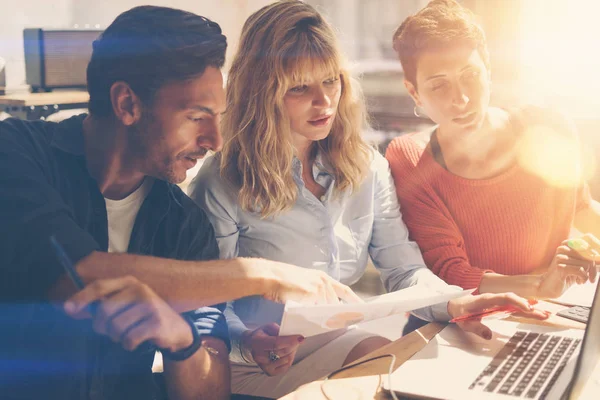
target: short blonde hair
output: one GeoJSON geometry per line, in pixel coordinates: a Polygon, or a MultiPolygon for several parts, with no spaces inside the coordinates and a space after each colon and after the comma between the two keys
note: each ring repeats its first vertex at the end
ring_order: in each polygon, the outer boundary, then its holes
{"type": "Polygon", "coordinates": [[[290,0],[273,3],[252,14],[244,24],[238,50],[228,75],[227,98],[228,106],[223,118],[223,130],[224,144],[221,157],[221,171],[223,176],[239,188],[239,203],[244,210],[260,212],[262,217],[269,217],[292,207],[296,200],[298,188],[293,178],[292,168],[294,153],[290,124],[285,112],[284,96],[293,83],[300,81],[317,66],[340,75],[342,90],[337,113],[328,137],[317,143],[333,170],[336,191],[358,187],[368,168],[369,148],[359,135],[366,124],[366,115],[361,94],[352,83],[331,27],[314,8],[300,1],[290,0]]]}
{"type": "Polygon", "coordinates": [[[418,59],[423,52],[451,46],[463,45],[470,46],[477,49],[488,70],[490,68],[488,51],[485,34],[481,27],[475,20],[473,13],[453,0],[433,0],[416,14],[405,19],[395,32],[393,36],[393,46],[398,55],[404,71],[405,79],[412,83],[416,89],[416,71],[418,59]]]}

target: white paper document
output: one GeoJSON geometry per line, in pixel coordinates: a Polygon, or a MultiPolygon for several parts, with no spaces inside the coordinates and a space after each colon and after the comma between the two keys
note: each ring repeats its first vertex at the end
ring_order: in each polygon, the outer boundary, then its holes
{"type": "Polygon", "coordinates": [[[415,286],[371,298],[364,303],[354,304],[320,305],[307,306],[291,302],[286,303],[285,309],[281,323],[279,335],[283,336],[299,334],[307,337],[377,319],[392,315],[410,311],[448,301],[455,298],[470,294],[474,291],[472,290],[445,292],[419,286],[415,286]]]}
{"type": "Polygon", "coordinates": [[[582,306],[591,307],[593,300],[596,288],[598,284],[598,279],[595,283],[587,282],[581,285],[575,284],[562,294],[559,298],[547,300],[560,304],[571,306],[577,305],[582,306]]]}

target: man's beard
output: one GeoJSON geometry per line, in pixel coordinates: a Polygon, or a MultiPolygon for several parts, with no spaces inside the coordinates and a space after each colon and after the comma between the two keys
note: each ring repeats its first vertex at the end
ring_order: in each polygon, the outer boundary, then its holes
{"type": "Polygon", "coordinates": [[[172,183],[179,183],[180,179],[175,176],[173,165],[174,161],[171,157],[160,157],[160,149],[167,147],[163,145],[166,140],[161,132],[156,130],[159,126],[156,122],[157,120],[153,112],[144,107],[140,120],[135,124],[129,127],[129,134],[131,150],[135,159],[142,167],[146,175],[172,183]]]}

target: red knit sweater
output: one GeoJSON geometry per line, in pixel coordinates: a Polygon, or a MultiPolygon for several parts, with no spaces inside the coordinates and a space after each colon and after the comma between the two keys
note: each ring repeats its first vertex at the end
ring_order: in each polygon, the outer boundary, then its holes
{"type": "Polygon", "coordinates": [[[429,135],[410,134],[394,139],[387,149],[386,157],[389,161],[404,219],[409,229],[412,239],[418,243],[429,268],[447,283],[466,288],[477,288],[485,271],[509,275],[526,274],[537,268],[548,266],[561,242],[567,238],[577,209],[589,206],[590,199],[588,187],[555,188],[517,165],[493,179],[477,180],[466,179],[453,174],[439,165],[429,151],[424,151],[429,139],[429,135]]]}

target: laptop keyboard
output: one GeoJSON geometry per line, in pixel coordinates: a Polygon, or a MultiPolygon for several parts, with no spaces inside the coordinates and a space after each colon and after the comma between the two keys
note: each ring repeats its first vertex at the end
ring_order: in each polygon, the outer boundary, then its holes
{"type": "Polygon", "coordinates": [[[568,308],[557,313],[557,315],[567,318],[575,320],[579,322],[586,323],[588,322],[590,311],[590,307],[578,306],[575,306],[568,308]]]}
{"type": "Polygon", "coordinates": [[[517,331],[471,385],[468,389],[531,399],[545,398],[552,386],[579,345],[582,340],[547,334],[542,334],[530,332],[517,331]]]}

